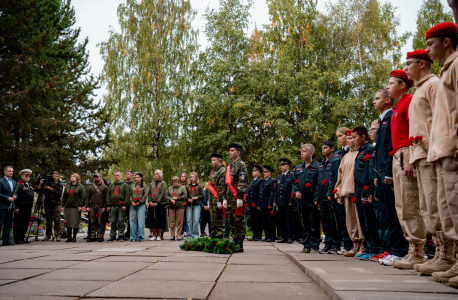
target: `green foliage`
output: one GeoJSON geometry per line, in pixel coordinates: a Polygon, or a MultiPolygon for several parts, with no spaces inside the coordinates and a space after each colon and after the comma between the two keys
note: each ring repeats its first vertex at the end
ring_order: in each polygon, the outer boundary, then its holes
{"type": "MultiPolygon", "coordinates": [[[[413,49],[426,49],[426,44],[425,35],[427,30],[432,27],[442,22],[454,22],[452,13],[448,7],[444,7],[439,0],[424,0],[422,5],[420,9],[417,14],[417,30],[413,37],[413,49]]],[[[440,70],[442,66],[439,61],[435,61],[432,67],[432,73],[439,75],[440,70]]]]}
{"type": "Polygon", "coordinates": [[[57,170],[68,176],[72,172],[77,172],[83,175],[87,172],[105,168],[113,162],[109,159],[97,159],[100,149],[106,147],[110,140],[106,124],[106,116],[103,106],[93,101],[94,90],[98,87],[98,80],[90,74],[86,48],[88,40],[78,44],[79,29],[71,29],[75,23],[75,14],[69,0],[3,0],[0,9],[0,145],[0,165],[11,164],[15,169],[30,168],[35,174],[39,171],[57,170]]]}
{"type": "Polygon", "coordinates": [[[186,239],[182,245],[179,245],[180,249],[187,251],[202,251],[210,253],[221,254],[232,254],[234,250],[238,250],[239,246],[227,239],[225,240],[215,238],[203,237],[201,238],[190,238],[186,239]]]}
{"type": "MultiPolygon", "coordinates": [[[[110,31],[109,40],[100,44],[102,54],[105,64],[102,75],[103,82],[107,84],[108,93],[104,98],[109,114],[109,122],[113,127],[116,134],[116,140],[113,146],[105,151],[106,155],[115,155],[121,162],[112,169],[140,171],[144,173],[146,182],[151,182],[154,169],[181,170],[183,161],[182,151],[178,146],[180,131],[188,120],[188,108],[191,104],[189,72],[193,56],[197,48],[196,39],[197,32],[190,25],[197,12],[191,8],[190,1],[168,0],[149,0],[139,1],[129,0],[117,8],[121,32],[110,31]]],[[[165,172],[166,179],[173,175],[165,172]]],[[[114,172],[108,172],[112,176],[114,172]]]]}

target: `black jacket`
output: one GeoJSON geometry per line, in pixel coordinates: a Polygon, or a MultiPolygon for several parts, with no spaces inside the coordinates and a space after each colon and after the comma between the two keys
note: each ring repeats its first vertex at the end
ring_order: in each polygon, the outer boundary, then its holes
{"type": "Polygon", "coordinates": [[[258,201],[257,206],[261,208],[268,208],[268,206],[272,206],[275,197],[276,185],[276,181],[271,177],[267,179],[262,179],[262,181],[260,184],[259,200],[258,201]]]}
{"type": "Polygon", "coordinates": [[[18,188],[17,194],[18,198],[16,200],[18,206],[21,207],[31,207],[33,206],[34,198],[34,191],[30,183],[28,183],[23,185],[19,185],[18,188]]]}
{"type": "Polygon", "coordinates": [[[259,177],[257,177],[257,178],[251,181],[248,187],[246,195],[245,202],[250,208],[252,207],[256,207],[258,203],[260,191],[260,188],[263,181],[263,179],[259,177]]]}
{"type": "Polygon", "coordinates": [[[292,191],[294,180],[295,180],[293,172],[288,171],[283,179],[283,174],[278,175],[276,179],[276,196],[274,200],[274,202],[278,206],[286,206],[290,204],[294,204],[294,197],[292,191]]]}
{"type": "Polygon", "coordinates": [[[363,190],[364,186],[371,186],[370,182],[369,169],[370,165],[369,161],[364,161],[364,155],[371,155],[374,149],[371,143],[368,143],[358,148],[358,154],[355,160],[354,174],[355,184],[355,195],[357,195],[364,198],[368,198],[369,192],[368,190],[363,190]]]}
{"type": "Polygon", "coordinates": [[[315,198],[315,202],[316,200],[319,204],[322,200],[327,200],[327,195],[329,187],[330,179],[331,175],[333,154],[329,159],[330,160],[323,159],[318,168],[318,175],[317,192],[315,198]]]}
{"type": "Polygon", "coordinates": [[[309,165],[307,169],[305,167],[305,163],[300,164],[295,166],[293,172],[295,177],[295,181],[293,184],[293,193],[299,192],[302,194],[302,198],[298,201],[314,202],[318,180],[318,169],[319,165],[316,161],[312,161],[310,165],[309,165]]]}
{"type": "Polygon", "coordinates": [[[391,131],[391,118],[394,111],[388,111],[381,122],[378,127],[377,132],[376,144],[375,149],[376,151],[375,160],[373,163],[379,172],[385,176],[392,177],[392,157],[388,154],[392,150],[391,131]]]}
{"type": "Polygon", "coordinates": [[[334,189],[338,179],[338,172],[341,162],[343,158],[349,151],[350,150],[341,149],[334,153],[331,158],[332,158],[331,165],[331,169],[328,181],[328,190],[326,196],[333,196],[332,192],[334,189]]]}

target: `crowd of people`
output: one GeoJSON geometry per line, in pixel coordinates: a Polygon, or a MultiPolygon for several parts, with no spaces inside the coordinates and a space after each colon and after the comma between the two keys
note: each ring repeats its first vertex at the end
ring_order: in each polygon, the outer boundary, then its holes
{"type": "MultiPolygon", "coordinates": [[[[445,22],[430,28],[426,34],[427,49],[408,52],[404,70],[393,70],[387,77],[388,85],[374,94],[373,108],[380,113],[379,118],[373,121],[370,128],[359,126],[352,129],[344,127],[336,129],[336,138],[341,149],[336,151],[336,145],[331,141],[322,142],[321,149],[324,159],[320,162],[314,161],[315,147],[309,143],[302,144],[300,151],[302,163],[295,165],[290,172],[292,162],[287,158],[279,158],[279,176],[273,177],[276,166],[253,164],[252,169],[252,181],[248,181],[248,168],[241,158],[243,146],[234,142],[228,145],[230,162],[227,166],[221,154],[215,153],[210,156],[213,170],[203,188],[196,173],[172,178],[172,185],[166,186],[161,169],[154,172],[154,181],[148,186],[143,180],[143,174],[127,171],[125,181],[121,172],[115,172],[115,182],[106,187],[100,174],[94,174],[94,184],[86,192],[78,174],[72,174],[65,188],[58,182],[59,174],[55,171],[53,184],[39,185],[38,190],[44,189],[47,202],[47,231],[45,240],[50,240],[52,232],[51,221],[54,221],[54,233],[60,241],[60,212],[64,211],[68,242],[75,242],[82,210],[89,212],[91,227],[89,241],[103,241],[107,212],[111,216],[110,241],[144,241],[145,226],[150,229],[151,240],[162,240],[164,230],[170,230],[171,240],[180,240],[184,237],[183,227],[190,238],[199,237],[199,223],[202,235],[207,224],[211,238],[224,238],[229,232],[242,253],[246,232],[246,221],[249,214],[253,235],[248,240],[255,241],[286,243],[300,242],[303,246],[302,253],[338,254],[403,269],[413,269],[432,276],[434,280],[458,286],[458,265],[455,254],[458,243],[458,64],[458,27],[453,23],[445,22]],[[426,261],[424,247],[427,232],[432,235],[437,250],[433,259],[426,261]],[[431,72],[432,63],[437,60],[443,65],[439,78],[431,72]],[[320,249],[321,233],[325,233],[324,246],[320,249]],[[408,93],[412,87],[415,91],[414,96],[408,93]],[[129,228],[125,232],[125,218],[129,228]]],[[[3,245],[12,245],[8,238],[14,214],[14,234],[16,243],[23,243],[33,200],[33,191],[29,183],[31,170],[20,171],[21,183],[16,194],[12,166],[4,169],[5,176],[0,181],[0,224],[3,228],[3,245]]]]}

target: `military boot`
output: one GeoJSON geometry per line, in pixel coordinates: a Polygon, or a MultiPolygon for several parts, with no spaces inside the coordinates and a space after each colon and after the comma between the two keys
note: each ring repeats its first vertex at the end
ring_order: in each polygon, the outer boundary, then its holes
{"type": "Polygon", "coordinates": [[[435,236],[437,235],[433,235],[432,238],[433,241],[435,245],[435,256],[430,260],[425,263],[421,264],[415,264],[413,269],[419,272],[420,272],[420,267],[427,266],[435,263],[439,260],[440,256],[441,250],[443,247],[442,241],[435,236]]]}
{"type": "Polygon", "coordinates": [[[392,263],[393,266],[400,269],[413,269],[414,264],[421,264],[426,262],[426,261],[423,255],[424,242],[419,242],[421,243],[409,243],[409,251],[408,255],[399,261],[395,262],[392,263]]]}
{"type": "MultiPolygon", "coordinates": [[[[457,277],[458,275],[458,261],[454,261],[456,262],[446,271],[442,272],[436,272],[432,273],[432,278],[436,281],[441,282],[448,283],[450,278],[457,277]]],[[[458,247],[458,241],[455,241],[454,244],[457,249],[458,247]]],[[[454,254],[453,252],[452,257],[454,254]]]]}
{"type": "Polygon", "coordinates": [[[458,276],[454,277],[449,279],[449,284],[454,287],[458,287],[458,276]]]}
{"type": "Polygon", "coordinates": [[[243,239],[238,239],[236,243],[236,245],[239,245],[239,249],[235,250],[234,253],[239,253],[244,251],[243,246],[243,239]]]}
{"type": "Polygon", "coordinates": [[[431,275],[435,272],[443,272],[448,270],[456,261],[454,256],[455,252],[455,246],[453,242],[445,238],[444,232],[436,232],[436,239],[440,247],[439,259],[438,259],[433,263],[429,264],[425,264],[419,267],[419,271],[423,274],[431,275]]]}
{"type": "Polygon", "coordinates": [[[353,241],[353,247],[350,251],[344,252],[344,254],[343,255],[347,257],[354,257],[359,251],[362,246],[361,242],[357,241],[353,241]]]}

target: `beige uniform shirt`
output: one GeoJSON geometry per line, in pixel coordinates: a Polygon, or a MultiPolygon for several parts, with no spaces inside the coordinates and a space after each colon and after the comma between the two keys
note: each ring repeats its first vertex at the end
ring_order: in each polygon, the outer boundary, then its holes
{"type": "Polygon", "coordinates": [[[456,51],[447,59],[440,73],[440,79],[437,90],[432,122],[431,133],[427,158],[429,162],[434,162],[441,158],[449,157],[453,157],[455,152],[458,148],[458,137],[457,133],[458,127],[458,95],[457,91],[458,67],[458,54],[456,51]]]}
{"type": "MultiPolygon", "coordinates": [[[[410,104],[408,113],[409,117],[409,137],[423,136],[423,140],[422,142],[426,149],[429,149],[429,144],[434,105],[439,79],[435,74],[428,74],[415,84],[415,91],[410,104]]],[[[419,144],[413,144],[410,148],[410,163],[412,164],[418,160],[427,158],[427,153],[419,144]]]]}
{"type": "Polygon", "coordinates": [[[337,191],[335,195],[336,198],[341,197],[352,197],[355,192],[355,187],[354,172],[355,160],[358,154],[358,150],[356,146],[355,148],[351,148],[350,152],[345,155],[342,160],[338,170],[338,178],[335,187],[337,191]]]}

